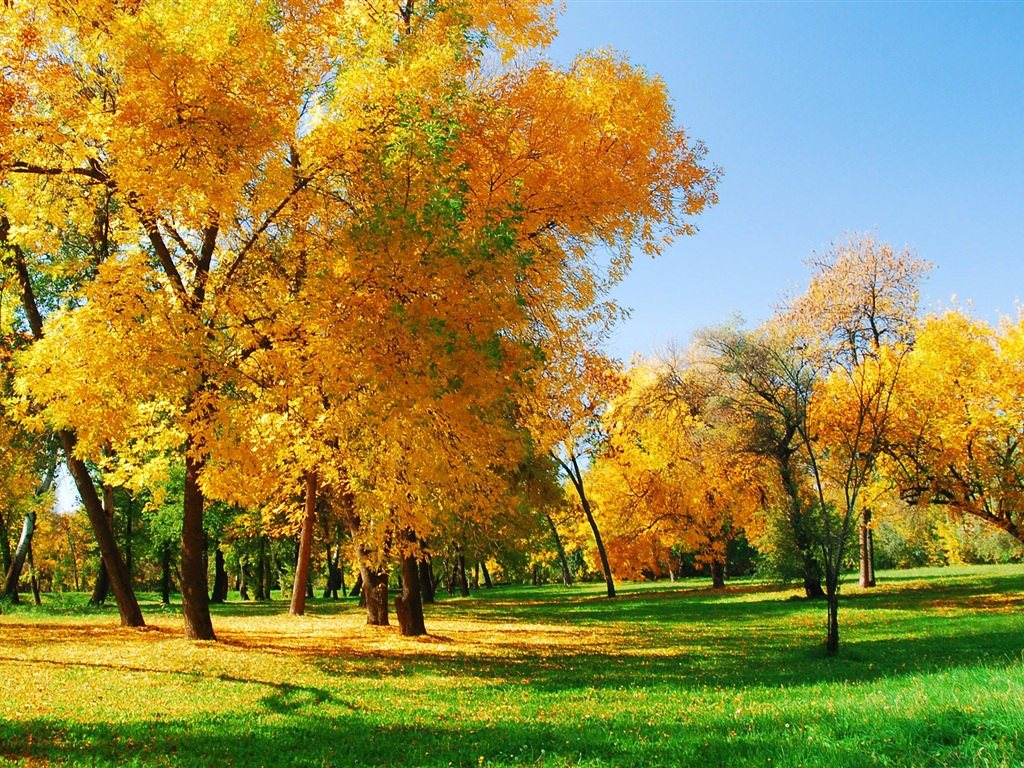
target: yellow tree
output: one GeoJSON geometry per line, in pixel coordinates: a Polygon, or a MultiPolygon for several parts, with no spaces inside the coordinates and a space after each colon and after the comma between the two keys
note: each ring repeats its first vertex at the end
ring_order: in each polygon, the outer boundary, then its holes
{"type": "Polygon", "coordinates": [[[941,504],[957,514],[976,517],[1024,542],[1024,485],[1021,481],[1021,424],[1024,417],[1024,321],[1006,321],[997,329],[958,310],[925,319],[907,363],[907,384],[899,391],[896,401],[894,432],[887,445],[884,469],[906,500],[920,504],[941,504]]]}
{"type": "Polygon", "coordinates": [[[735,427],[720,398],[719,377],[713,370],[693,365],[682,354],[669,354],[665,358],[635,363],[627,374],[628,390],[614,401],[607,415],[609,438],[606,450],[597,458],[588,479],[615,536],[610,546],[614,552],[636,552],[637,544],[664,554],[674,547],[695,554],[699,563],[709,568],[715,587],[724,586],[727,547],[743,532],[756,533],[758,516],[765,494],[755,458],[737,451],[735,427]]]}
{"type": "MultiPolygon", "coordinates": [[[[62,222],[90,220],[101,200],[120,249],[103,263],[83,305],[61,317],[27,365],[24,393],[47,403],[50,424],[79,429],[78,454],[95,456],[110,441],[126,474],[154,471],[144,448],[150,442],[184,454],[182,577],[186,636],[210,639],[202,539],[203,503],[216,467],[233,459],[215,454],[232,425],[231,405],[252,371],[290,343],[303,346],[272,385],[293,388],[309,360],[325,361],[325,434],[343,446],[349,482],[367,493],[359,520],[375,559],[387,559],[388,542],[429,525],[443,473],[460,457],[474,457],[473,467],[511,462],[508,409],[524,408],[546,350],[608,314],[597,298],[627,268],[633,247],[656,252],[666,235],[689,233],[692,217],[712,199],[715,173],[702,165],[703,150],[676,127],[663,84],[607,54],[584,56],[564,71],[545,63],[484,74],[485,52],[495,48],[506,57],[549,40],[554,30],[550,3],[357,4],[331,0],[193,3],[94,1],[74,7],[13,2],[5,11],[2,66],[12,74],[3,94],[5,143],[0,196],[16,242],[43,251],[60,239],[62,222]],[[107,344],[100,376],[76,374],[85,342],[107,344]],[[66,389],[40,386],[50,356],[68,377],[66,389]],[[587,254],[601,244],[614,254],[606,269],[595,270],[587,254]],[[281,308],[300,295],[309,312],[297,321],[281,308]],[[462,448],[427,453],[434,446],[477,436],[462,448]]],[[[319,446],[303,471],[321,460],[319,446]]]]}

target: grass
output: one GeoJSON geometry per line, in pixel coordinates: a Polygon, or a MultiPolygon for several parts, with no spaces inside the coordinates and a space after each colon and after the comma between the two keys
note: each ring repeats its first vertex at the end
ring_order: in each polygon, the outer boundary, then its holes
{"type": "Polygon", "coordinates": [[[0,619],[0,766],[691,766],[1024,766],[1024,565],[882,573],[875,591],[844,586],[841,657],[823,658],[824,605],[799,599],[794,590],[746,582],[715,592],[696,582],[623,585],[619,599],[601,598],[601,585],[561,588],[501,587],[427,607],[428,638],[402,639],[394,628],[368,628],[353,601],[313,601],[306,617],[289,617],[284,604],[230,603],[213,608],[219,642],[190,643],[180,638],[180,614],[146,601],[147,631],[120,629],[112,609],[86,609],[80,596],[12,609],[0,619]]]}

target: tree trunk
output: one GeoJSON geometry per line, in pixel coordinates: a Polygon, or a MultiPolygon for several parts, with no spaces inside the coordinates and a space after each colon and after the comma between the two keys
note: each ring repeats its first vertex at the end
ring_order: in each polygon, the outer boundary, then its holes
{"type": "Polygon", "coordinates": [[[308,470],[305,474],[305,513],[301,531],[298,557],[297,561],[290,608],[290,613],[294,615],[304,615],[309,579],[313,529],[316,519],[315,512],[317,492],[317,474],[308,470]]]}
{"type": "Polygon", "coordinates": [[[129,583],[132,583],[133,563],[132,534],[133,521],[132,516],[132,501],[130,498],[125,505],[125,565],[129,583]]]}
{"type": "MultiPolygon", "coordinates": [[[[76,485],[100,549],[101,557],[106,565],[117,602],[122,626],[143,627],[145,623],[124,564],[117,546],[111,525],[107,522],[92,479],[84,462],[75,456],[74,451],[77,440],[73,431],[60,429],[57,433],[70,473],[76,485]]],[[[23,253],[17,245],[12,245],[11,251],[16,272],[22,293],[22,304],[34,339],[39,340],[43,335],[43,325],[23,253]]],[[[0,217],[0,241],[6,242],[9,226],[6,217],[0,217]]]]}
{"type": "Polygon", "coordinates": [[[165,542],[162,549],[162,568],[161,589],[162,605],[170,605],[171,577],[171,548],[169,543],[165,542]]]}
{"type": "Polygon", "coordinates": [[[41,606],[40,588],[38,579],[35,571],[31,544],[30,543],[27,558],[30,584],[33,594],[35,606],[41,606]]]}
{"type": "Polygon", "coordinates": [[[870,524],[872,514],[870,509],[864,508],[861,515],[860,528],[860,587],[865,588],[875,587],[872,533],[870,524]]]}
{"type": "Polygon", "coordinates": [[[711,561],[710,568],[713,588],[724,588],[725,584],[725,565],[724,560],[716,559],[711,561]]]}
{"type": "Polygon", "coordinates": [[[474,590],[478,590],[480,587],[480,562],[477,560],[474,566],[473,576],[471,584],[471,588],[474,590]]]}
{"type": "Polygon", "coordinates": [[[18,586],[23,568],[31,549],[31,544],[35,525],[36,515],[34,511],[27,514],[24,521],[21,535],[5,577],[2,590],[0,595],[8,597],[14,602],[18,603],[18,586]]]}
{"type": "Polygon", "coordinates": [[[417,558],[413,555],[405,555],[402,560],[402,593],[395,598],[396,617],[398,621],[400,634],[404,636],[420,636],[426,634],[421,593],[421,588],[417,558]]]}
{"type": "Polygon", "coordinates": [[[264,536],[260,535],[258,539],[257,549],[255,585],[255,592],[254,597],[256,601],[264,601],[269,599],[269,595],[265,588],[267,579],[265,573],[267,567],[266,560],[266,540],[264,536]]]}
{"type": "Polygon", "coordinates": [[[84,462],[74,456],[76,437],[71,431],[63,430],[58,433],[68,468],[75,482],[81,500],[88,516],[100,549],[101,558],[110,580],[110,585],[118,605],[122,626],[143,627],[145,623],[130,581],[125,563],[117,546],[112,527],[104,511],[91,477],[84,462]]]}
{"type": "Polygon", "coordinates": [[[341,575],[335,561],[336,553],[333,553],[329,539],[326,544],[326,553],[327,579],[323,596],[325,598],[337,599],[340,585],[341,575]]]}
{"type": "Polygon", "coordinates": [[[89,604],[93,606],[101,606],[104,604],[109,592],[110,583],[109,574],[102,560],[100,563],[89,604]]]}
{"type": "Polygon", "coordinates": [[[493,584],[489,573],[485,561],[481,561],[480,565],[481,565],[482,574],[484,578],[485,587],[489,589],[493,587],[493,584]]]}
{"type": "Polygon", "coordinates": [[[826,647],[826,655],[830,657],[834,656],[838,653],[839,641],[838,608],[838,585],[829,583],[827,591],[828,621],[826,647]]]}
{"type": "Polygon", "coordinates": [[[5,575],[9,571],[12,561],[12,554],[8,537],[9,532],[7,528],[7,524],[2,514],[0,514],[0,567],[2,567],[2,571],[5,575]]]}
{"type": "Polygon", "coordinates": [[[203,464],[194,454],[193,440],[186,441],[181,564],[181,584],[185,638],[195,640],[215,640],[209,608],[209,600],[206,569],[204,565],[204,557],[206,550],[203,526],[204,498],[199,483],[199,477],[203,464]]]}
{"type": "Polygon", "coordinates": [[[247,563],[244,560],[240,558],[239,563],[239,589],[240,599],[246,601],[250,600],[249,588],[250,576],[247,563]]]}
{"type": "Polygon", "coordinates": [[[470,594],[465,565],[465,558],[460,548],[457,560],[456,569],[456,575],[459,583],[460,593],[462,597],[468,597],[470,594]]]}
{"type": "Polygon", "coordinates": [[[364,605],[365,603],[362,590],[363,585],[362,568],[357,575],[356,579],[349,594],[350,597],[355,597],[360,598],[360,603],[364,605]]]}
{"type": "Polygon", "coordinates": [[[229,586],[227,573],[225,567],[224,556],[218,541],[215,550],[215,573],[213,589],[210,602],[213,603],[223,603],[227,600],[229,586]]]}
{"type": "Polygon", "coordinates": [[[616,592],[608,558],[601,536],[588,499],[585,493],[582,476],[575,455],[570,454],[571,470],[564,462],[560,462],[569,475],[577,491],[586,518],[593,532],[607,587],[607,594],[609,598],[615,597],[616,592]]]}
{"type": "Polygon", "coordinates": [[[361,593],[364,597],[367,614],[367,625],[376,626],[389,626],[388,611],[388,573],[383,570],[372,569],[361,564],[360,568],[363,584],[363,588],[361,593]]]}
{"type": "Polygon", "coordinates": [[[422,604],[431,604],[435,603],[435,587],[432,570],[432,563],[425,557],[417,563],[422,604]]]}
{"type": "Polygon", "coordinates": [[[562,581],[565,586],[571,586],[573,582],[572,576],[562,541],[553,520],[548,512],[544,512],[547,521],[553,537],[558,555],[562,574],[562,581]]]}
{"type": "MultiPolygon", "coordinates": [[[[345,575],[345,564],[341,560],[341,546],[339,542],[336,552],[335,568],[337,575],[337,584],[341,591],[343,597],[349,596],[346,590],[345,575]]],[[[337,597],[337,589],[333,592],[336,599],[337,597]]]]}

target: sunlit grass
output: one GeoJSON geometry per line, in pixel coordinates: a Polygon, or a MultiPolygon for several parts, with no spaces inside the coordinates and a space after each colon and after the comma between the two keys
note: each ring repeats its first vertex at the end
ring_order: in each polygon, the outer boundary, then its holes
{"type": "Polygon", "coordinates": [[[1024,764],[1024,566],[929,570],[884,574],[876,591],[844,586],[841,657],[823,658],[824,606],[800,599],[795,590],[745,582],[714,592],[703,581],[626,585],[615,601],[601,597],[601,587],[501,587],[427,608],[429,638],[403,639],[394,628],[368,628],[353,601],[314,601],[306,617],[288,617],[284,603],[215,606],[216,643],[185,642],[178,612],[146,602],[147,631],[120,629],[112,609],[85,609],[79,596],[16,609],[0,618],[0,765],[534,766],[776,765],[1009,766],[1024,764]]]}

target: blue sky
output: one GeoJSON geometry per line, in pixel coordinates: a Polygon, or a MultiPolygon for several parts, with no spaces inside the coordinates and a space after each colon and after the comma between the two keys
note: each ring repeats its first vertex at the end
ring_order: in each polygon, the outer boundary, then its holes
{"type": "Polygon", "coordinates": [[[685,341],[695,329],[727,320],[738,311],[752,324],[766,317],[782,293],[797,290],[806,282],[805,259],[847,233],[869,231],[897,246],[909,245],[936,267],[921,292],[926,309],[971,301],[973,313],[988,320],[1017,311],[1018,299],[1024,297],[1024,3],[867,3],[680,2],[648,0],[568,0],[550,56],[566,62],[582,49],[611,48],[665,80],[675,103],[679,122],[708,146],[710,160],[724,169],[719,204],[699,218],[699,234],[682,240],[657,261],[639,256],[632,273],[615,295],[634,312],[611,342],[610,351],[626,360],[635,352],[648,353],[672,339],[685,341]]]}

